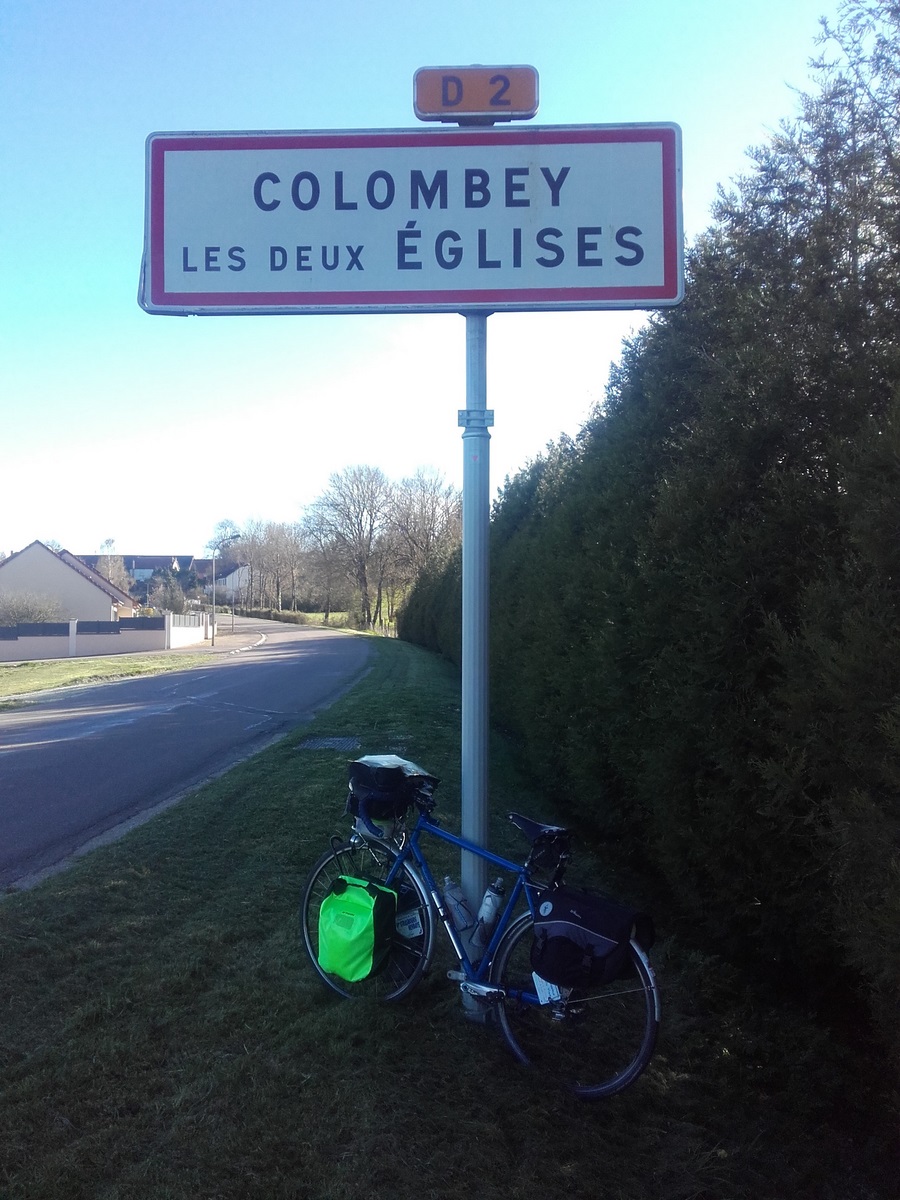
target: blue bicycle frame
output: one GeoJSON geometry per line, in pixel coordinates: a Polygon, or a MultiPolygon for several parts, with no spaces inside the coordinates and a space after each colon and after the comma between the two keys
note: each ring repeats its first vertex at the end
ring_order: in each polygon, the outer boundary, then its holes
{"type": "Polygon", "coordinates": [[[462,966],[466,979],[472,982],[484,983],[494,955],[514,913],[516,905],[523,894],[533,918],[534,914],[533,893],[541,888],[526,878],[524,866],[513,862],[441,828],[436,820],[425,812],[420,812],[419,818],[384,882],[390,886],[403,865],[413,859],[428,890],[434,908],[444,925],[462,966]],[[476,855],[504,871],[517,876],[505,906],[498,919],[490,940],[477,964],[473,963],[460,936],[444,904],[442,895],[419,843],[420,836],[424,831],[447,843],[476,855]]]}

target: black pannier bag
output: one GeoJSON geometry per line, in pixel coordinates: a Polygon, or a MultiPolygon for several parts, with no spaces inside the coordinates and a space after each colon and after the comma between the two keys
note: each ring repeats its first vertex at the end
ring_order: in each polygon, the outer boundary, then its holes
{"type": "Polygon", "coordinates": [[[598,987],[630,973],[629,941],[633,938],[645,951],[653,944],[654,934],[651,918],[606,896],[562,886],[546,890],[537,896],[531,959],[532,969],[543,979],[560,987],[598,987]]]}
{"type": "Polygon", "coordinates": [[[433,788],[440,781],[416,764],[392,754],[365,756],[348,763],[349,791],[346,812],[355,817],[360,815],[360,803],[364,804],[366,814],[370,820],[388,820],[402,817],[411,806],[416,790],[426,784],[433,788]]]}

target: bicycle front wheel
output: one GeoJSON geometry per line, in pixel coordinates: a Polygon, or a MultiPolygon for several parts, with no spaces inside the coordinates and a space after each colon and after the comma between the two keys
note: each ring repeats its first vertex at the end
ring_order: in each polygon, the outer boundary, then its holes
{"type": "Polygon", "coordinates": [[[352,983],[325,971],[318,962],[318,927],[320,905],[334,882],[341,874],[378,880],[386,878],[397,856],[396,852],[385,844],[355,838],[324,853],[314,866],[306,883],[300,908],[300,920],[303,943],[315,970],[326,985],[344,997],[370,996],[382,1001],[395,1001],[407,995],[419,982],[430,964],[434,948],[434,922],[428,896],[417,874],[404,863],[392,884],[398,893],[397,917],[393,941],[386,967],[374,977],[352,983]]]}
{"type": "Polygon", "coordinates": [[[598,1098],[615,1094],[634,1082],[650,1061],[655,1046],[659,1021],[659,998],[654,975],[643,949],[631,942],[629,967],[622,978],[606,985],[584,989],[563,989],[561,999],[540,1003],[530,961],[534,922],[529,912],[514,921],[498,948],[491,970],[491,980],[503,989],[506,996],[497,1009],[502,1033],[514,1056],[525,1065],[532,1065],[581,1098],[598,1098]]]}

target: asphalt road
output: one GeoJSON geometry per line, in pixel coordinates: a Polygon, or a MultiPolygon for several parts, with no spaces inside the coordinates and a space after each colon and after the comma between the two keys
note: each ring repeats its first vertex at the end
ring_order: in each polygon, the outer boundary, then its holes
{"type": "Polygon", "coordinates": [[[0,890],[22,887],[65,864],[76,852],[117,834],[294,728],[331,703],[366,670],[372,644],[367,639],[336,632],[238,618],[232,634],[228,617],[221,619],[215,649],[207,652],[208,663],[188,670],[30,695],[13,708],[0,711],[0,890]]]}

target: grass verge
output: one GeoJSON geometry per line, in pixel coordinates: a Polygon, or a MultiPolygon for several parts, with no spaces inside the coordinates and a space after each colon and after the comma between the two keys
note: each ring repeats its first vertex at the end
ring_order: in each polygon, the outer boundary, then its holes
{"type": "Polygon", "coordinates": [[[349,612],[333,612],[328,614],[327,619],[325,612],[305,612],[275,609],[243,609],[244,615],[291,624],[320,626],[324,628],[349,628],[350,616],[349,612]]]}
{"type": "MultiPolygon", "coordinates": [[[[665,913],[656,914],[663,935],[654,954],[663,988],[664,1023],[659,1051],[645,1076],[622,1096],[591,1106],[550,1091],[511,1059],[494,1030],[467,1024],[442,959],[414,995],[395,1008],[339,1001],[323,989],[297,946],[296,907],[305,873],[342,821],[346,752],[302,749],[310,735],[360,738],[360,751],[404,753],[442,777],[439,810],[452,828],[459,808],[459,687],[451,669],[412,646],[384,640],[366,679],[317,720],[124,838],[28,893],[11,895],[0,907],[0,1200],[361,1200],[388,1194],[394,1200],[433,1200],[470,1193],[482,1200],[560,1194],[576,1200],[888,1200],[897,1181],[883,1169],[897,1112],[867,1048],[836,1041],[797,1001],[774,1000],[727,966],[666,936],[665,913]]],[[[518,834],[501,817],[510,807],[551,819],[558,815],[546,798],[528,794],[508,746],[495,737],[492,764],[493,840],[498,849],[514,850],[518,834]]],[[[614,868],[582,852],[582,873],[615,877],[614,868]]]]}
{"type": "Polygon", "coordinates": [[[14,696],[61,687],[100,682],[114,679],[181,670],[208,662],[208,655],[198,653],[173,655],[158,654],[152,655],[135,654],[73,659],[49,660],[0,664],[0,702],[14,696]]]}

